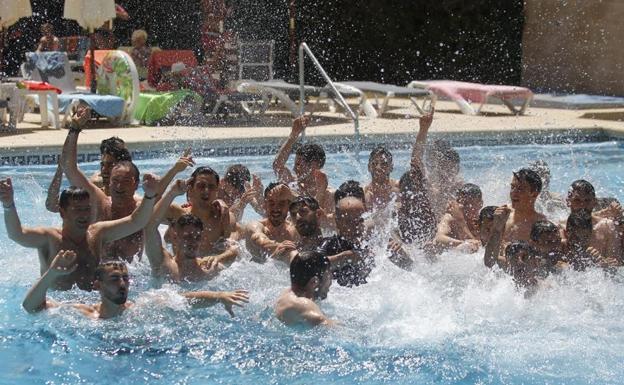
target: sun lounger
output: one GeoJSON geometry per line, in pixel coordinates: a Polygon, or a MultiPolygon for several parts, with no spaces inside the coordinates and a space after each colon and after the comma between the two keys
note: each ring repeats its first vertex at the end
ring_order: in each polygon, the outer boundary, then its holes
{"type": "MultiPolygon", "coordinates": [[[[239,92],[255,93],[267,98],[276,97],[291,113],[295,117],[300,115],[300,108],[295,101],[299,99],[300,95],[300,85],[288,83],[282,80],[272,80],[263,82],[249,81],[243,81],[238,84],[237,89],[239,92]]],[[[344,98],[359,98],[359,108],[361,112],[372,118],[376,117],[376,113],[374,108],[366,98],[365,94],[356,88],[348,85],[334,84],[344,98]]],[[[320,87],[305,85],[304,90],[305,97],[317,97],[317,105],[322,99],[327,99],[330,105],[330,109],[333,113],[336,104],[340,105],[340,102],[333,97],[331,87],[320,87]]]]}
{"type": "Polygon", "coordinates": [[[417,88],[402,87],[398,86],[368,81],[343,81],[334,84],[351,86],[365,93],[373,94],[375,98],[375,103],[377,107],[377,113],[380,117],[386,112],[388,105],[390,99],[394,97],[407,97],[412,103],[420,114],[424,114],[423,108],[417,104],[417,98],[423,98],[423,104],[428,98],[432,104],[435,104],[436,95],[429,91],[417,88]],[[378,95],[383,95],[383,99],[380,104],[378,95]]]}
{"type": "Polygon", "coordinates": [[[512,86],[498,85],[486,85],[482,84],[456,81],[438,80],[431,81],[412,81],[407,87],[425,89],[431,91],[439,97],[444,97],[456,102],[463,114],[474,115],[478,115],[490,98],[498,98],[509,108],[512,113],[521,115],[525,112],[534,95],[528,88],[512,86]],[[518,99],[524,100],[519,108],[515,107],[511,100],[518,99]],[[482,104],[476,110],[472,107],[471,102],[482,104]]]}

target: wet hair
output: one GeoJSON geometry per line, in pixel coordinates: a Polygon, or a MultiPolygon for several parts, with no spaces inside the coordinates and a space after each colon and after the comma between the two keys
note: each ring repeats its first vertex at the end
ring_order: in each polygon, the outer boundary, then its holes
{"type": "Polygon", "coordinates": [[[281,182],[272,182],[268,184],[264,191],[263,195],[265,199],[266,199],[269,193],[275,188],[281,185],[287,186],[288,187],[285,183],[281,182]]]}
{"type": "Polygon", "coordinates": [[[578,192],[584,194],[589,195],[594,198],[595,198],[595,190],[593,185],[589,182],[585,180],[581,179],[574,181],[571,185],[570,189],[570,193],[573,192],[578,192]]]}
{"type": "Polygon", "coordinates": [[[117,168],[123,167],[127,167],[131,170],[134,175],[134,177],[137,182],[140,181],[140,172],[138,168],[132,161],[126,160],[122,160],[117,163],[113,168],[113,170],[117,168]]]}
{"type": "Polygon", "coordinates": [[[392,163],[393,159],[393,157],[391,153],[388,149],[383,146],[376,146],[371,152],[369,158],[369,163],[375,158],[381,156],[387,161],[387,162],[392,163]]]}
{"type": "Polygon", "coordinates": [[[89,192],[87,190],[73,186],[69,187],[69,188],[62,191],[59,198],[59,208],[66,209],[69,205],[71,201],[77,201],[86,200],[90,198],[89,192]]]}
{"type": "Polygon", "coordinates": [[[318,162],[320,168],[324,167],[326,159],[325,151],[323,149],[319,144],[313,143],[306,143],[298,148],[296,151],[296,155],[302,159],[307,163],[318,162]]]}
{"type": "Polygon", "coordinates": [[[539,175],[534,171],[527,168],[523,168],[518,171],[513,173],[514,177],[519,181],[528,183],[532,191],[535,192],[540,193],[542,188],[542,181],[539,175]]]}
{"type": "Polygon", "coordinates": [[[177,219],[175,223],[177,228],[183,227],[188,225],[192,225],[193,226],[201,231],[203,230],[203,223],[200,218],[192,214],[184,214],[177,219]]]}
{"type": "Polygon", "coordinates": [[[117,150],[111,154],[115,159],[117,162],[124,161],[132,161],[132,157],[131,154],[128,149],[124,148],[117,150]]]}
{"type": "Polygon", "coordinates": [[[494,213],[497,208],[497,206],[487,206],[482,208],[479,214],[478,222],[479,226],[482,226],[486,219],[489,220],[493,220],[494,218],[494,213]]]}
{"type": "Polygon", "coordinates": [[[583,230],[592,231],[593,227],[592,218],[590,214],[584,211],[574,212],[569,215],[566,224],[566,231],[570,232],[571,231],[583,230]]]}
{"type": "Polygon", "coordinates": [[[510,243],[505,247],[505,256],[508,258],[516,258],[522,251],[526,252],[530,255],[534,254],[532,247],[525,241],[514,241],[510,243]]]}
{"type": "Polygon", "coordinates": [[[533,241],[538,242],[542,235],[555,233],[559,233],[559,228],[553,223],[549,221],[545,220],[541,220],[534,223],[531,229],[530,235],[530,239],[533,241]]]}
{"type": "Polygon", "coordinates": [[[613,197],[603,197],[601,198],[597,198],[596,203],[596,207],[594,207],[594,211],[597,211],[605,209],[609,207],[612,203],[620,204],[619,200],[613,197]]]}
{"type": "Polygon", "coordinates": [[[482,193],[480,187],[475,184],[470,183],[466,183],[458,190],[456,194],[458,199],[463,198],[471,198],[482,199],[482,193]]]}
{"type": "Polygon", "coordinates": [[[107,270],[118,270],[127,271],[127,266],[125,262],[121,261],[109,261],[105,262],[101,262],[97,267],[95,271],[95,280],[102,281],[107,270]]]}
{"type": "Polygon", "coordinates": [[[117,137],[110,137],[110,138],[102,140],[100,146],[100,152],[103,156],[105,154],[110,154],[114,156],[116,152],[120,151],[122,149],[126,149],[125,142],[121,138],[117,137]]]}
{"type": "Polygon", "coordinates": [[[290,263],[290,272],[291,284],[300,288],[302,288],[306,286],[312,278],[316,277],[320,280],[325,272],[330,269],[330,261],[326,255],[317,251],[304,251],[296,255],[290,263]]]}
{"type": "Polygon", "coordinates": [[[349,197],[354,197],[361,200],[363,203],[365,200],[365,195],[364,190],[361,186],[359,182],[353,180],[349,180],[341,184],[334,194],[334,199],[336,206],[340,200],[349,197]]]}
{"type": "Polygon", "coordinates": [[[245,182],[251,182],[251,174],[248,168],[241,164],[236,164],[229,167],[226,171],[223,179],[236,188],[240,192],[245,192],[245,182]]]}
{"type": "Polygon", "coordinates": [[[302,196],[297,196],[294,201],[291,202],[289,206],[289,211],[296,210],[297,206],[304,205],[311,209],[311,210],[316,211],[320,208],[320,206],[318,202],[314,197],[307,195],[300,195],[302,196]]]}
{"type": "Polygon", "coordinates": [[[542,181],[544,187],[549,185],[551,175],[549,166],[544,160],[540,159],[529,164],[528,169],[529,169],[537,173],[540,177],[542,181]]]}
{"type": "Polygon", "coordinates": [[[189,179],[189,184],[192,188],[193,187],[198,176],[203,175],[211,175],[215,177],[217,185],[219,182],[219,174],[214,170],[210,167],[206,166],[200,166],[195,169],[191,175],[189,179]]]}

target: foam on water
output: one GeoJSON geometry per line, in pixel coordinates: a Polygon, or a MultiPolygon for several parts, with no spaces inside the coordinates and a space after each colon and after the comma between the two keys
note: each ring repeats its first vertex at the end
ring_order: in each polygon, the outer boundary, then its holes
{"type": "MultiPolygon", "coordinates": [[[[382,246],[383,234],[375,244],[377,265],[366,285],[350,289],[333,285],[321,308],[342,326],[332,329],[301,330],[286,328],[273,318],[272,305],[282,289],[288,286],[287,267],[278,263],[255,264],[244,259],[223,272],[215,281],[182,287],[154,282],[145,261],[131,265],[132,287],[130,298],[136,306],[118,319],[100,322],[88,320],[67,308],[55,309],[48,314],[28,315],[19,308],[24,295],[39,273],[36,251],[21,248],[8,240],[3,223],[0,227],[0,253],[5,268],[0,276],[0,371],[4,374],[1,383],[111,383],[132,384],[148,382],[155,384],[256,383],[347,384],[355,383],[430,384],[619,384],[624,373],[624,278],[621,272],[611,277],[596,269],[584,273],[570,272],[548,278],[536,295],[527,300],[505,273],[484,267],[481,253],[468,255],[449,251],[432,264],[416,251],[414,271],[404,272],[386,260],[382,246]],[[206,309],[191,309],[179,294],[182,290],[246,288],[251,291],[251,304],[235,311],[238,317],[233,321],[219,305],[206,309]]],[[[486,204],[505,202],[511,171],[536,158],[544,158],[552,165],[552,190],[563,193],[572,180],[585,176],[595,184],[600,194],[623,198],[621,174],[624,163],[620,144],[612,142],[603,144],[460,148],[465,179],[483,186],[486,204]]],[[[0,168],[0,175],[13,175],[18,209],[25,225],[60,223],[58,217],[43,210],[45,187],[54,168],[44,166],[13,169],[0,168]]],[[[366,180],[366,164],[354,163],[351,154],[330,155],[326,165],[332,186],[350,178],[366,180]]],[[[271,176],[269,157],[252,157],[243,161],[266,182],[271,176]]],[[[96,302],[97,294],[76,291],[50,294],[57,300],[96,302]]],[[[161,174],[172,161],[168,160],[139,161],[142,172],[155,171],[161,174]]],[[[213,164],[220,172],[235,159],[198,159],[198,164],[213,164]]],[[[403,171],[409,153],[396,152],[395,159],[397,177],[403,171]]],[[[93,164],[83,167],[90,171],[98,167],[93,164]]]]}

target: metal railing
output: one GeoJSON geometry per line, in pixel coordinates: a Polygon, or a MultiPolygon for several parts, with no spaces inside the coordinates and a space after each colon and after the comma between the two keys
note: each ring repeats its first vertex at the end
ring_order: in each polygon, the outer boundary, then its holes
{"type": "Polygon", "coordinates": [[[304,115],[305,86],[304,55],[307,54],[314,64],[333,92],[338,102],[347,112],[353,121],[354,123],[354,132],[356,147],[356,152],[359,152],[360,142],[359,122],[358,115],[354,113],[345,100],[341,93],[337,89],[333,82],[321,65],[306,43],[304,42],[299,45],[299,70],[300,92],[300,115],[304,115]]]}

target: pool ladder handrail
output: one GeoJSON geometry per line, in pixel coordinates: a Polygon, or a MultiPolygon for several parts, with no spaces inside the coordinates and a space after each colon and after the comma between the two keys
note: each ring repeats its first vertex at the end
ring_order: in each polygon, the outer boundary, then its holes
{"type": "Polygon", "coordinates": [[[304,55],[307,54],[310,58],[337,98],[339,103],[348,113],[354,123],[354,132],[356,147],[356,153],[359,153],[360,142],[359,121],[358,115],[354,113],[345,100],[341,93],[337,89],[334,83],[323,68],[306,43],[302,42],[299,47],[299,70],[300,92],[300,116],[304,116],[305,84],[305,80],[304,55]]]}

